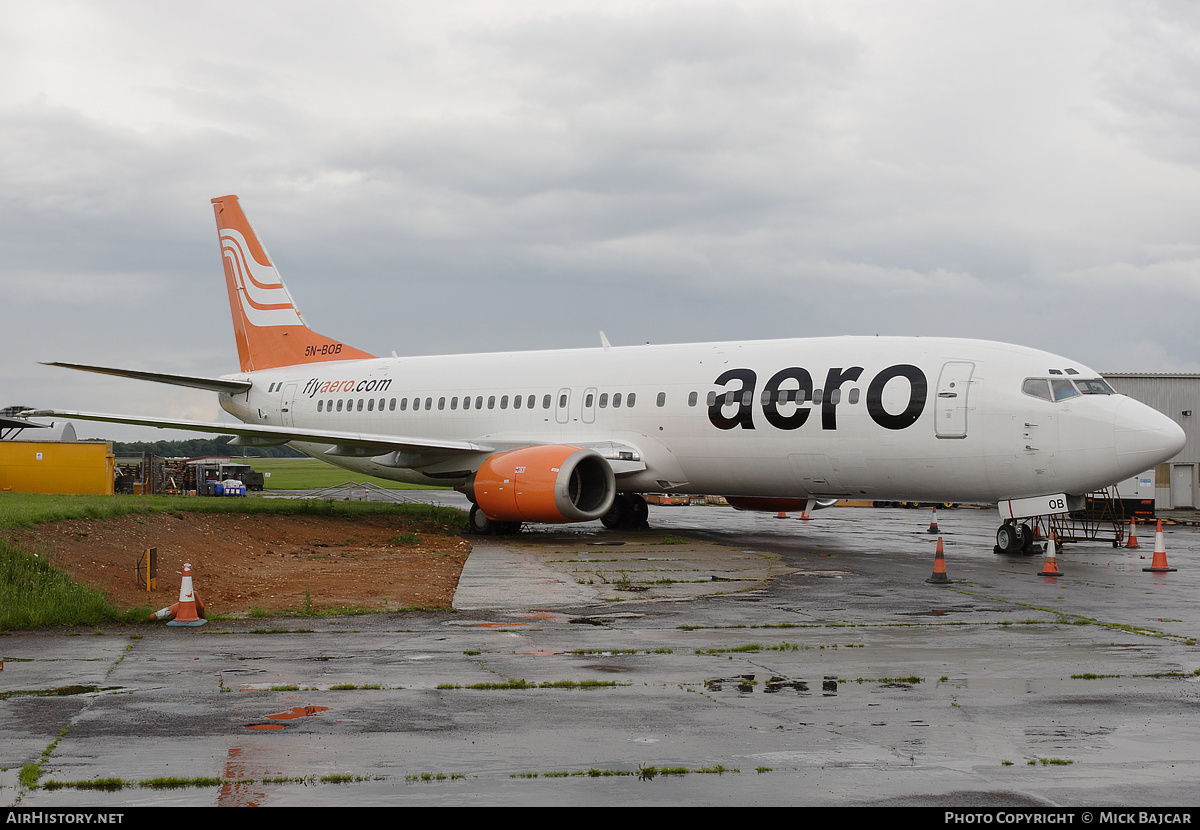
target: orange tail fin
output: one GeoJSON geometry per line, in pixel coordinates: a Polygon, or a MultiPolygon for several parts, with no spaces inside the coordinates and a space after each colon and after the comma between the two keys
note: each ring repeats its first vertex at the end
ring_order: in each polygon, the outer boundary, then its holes
{"type": "Polygon", "coordinates": [[[212,199],[218,229],[241,370],[246,372],[283,366],[374,357],[369,354],[314,332],[306,325],[279,274],[248,222],[235,195],[212,199]]]}

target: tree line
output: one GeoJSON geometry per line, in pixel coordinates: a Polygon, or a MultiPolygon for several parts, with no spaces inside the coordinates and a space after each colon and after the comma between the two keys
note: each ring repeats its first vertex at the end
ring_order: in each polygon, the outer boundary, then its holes
{"type": "Polygon", "coordinates": [[[231,435],[225,435],[212,438],[201,438],[175,441],[163,440],[152,442],[112,442],[115,455],[128,455],[149,453],[163,457],[189,458],[212,456],[287,458],[304,458],[303,454],[287,446],[265,447],[251,447],[229,446],[229,442],[235,437],[231,435]]]}

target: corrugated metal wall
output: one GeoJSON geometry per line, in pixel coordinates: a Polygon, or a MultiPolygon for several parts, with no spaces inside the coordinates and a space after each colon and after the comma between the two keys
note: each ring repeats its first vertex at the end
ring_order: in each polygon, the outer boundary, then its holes
{"type": "Polygon", "coordinates": [[[1187,441],[1182,451],[1174,458],[1156,469],[1156,506],[1165,509],[1174,507],[1195,506],[1200,462],[1200,374],[1150,373],[1102,373],[1115,390],[1150,406],[1171,418],[1183,428],[1187,441]],[[1191,487],[1184,487],[1180,476],[1187,477],[1190,471],[1191,487]]]}

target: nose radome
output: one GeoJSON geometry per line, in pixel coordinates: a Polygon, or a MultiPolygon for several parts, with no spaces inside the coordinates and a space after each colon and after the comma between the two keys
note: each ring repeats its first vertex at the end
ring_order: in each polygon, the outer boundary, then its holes
{"type": "Polygon", "coordinates": [[[1181,427],[1170,418],[1154,409],[1131,399],[1126,399],[1119,404],[1115,414],[1115,446],[1118,463],[1124,468],[1132,471],[1131,475],[1151,468],[1177,455],[1183,449],[1187,438],[1181,427]]]}

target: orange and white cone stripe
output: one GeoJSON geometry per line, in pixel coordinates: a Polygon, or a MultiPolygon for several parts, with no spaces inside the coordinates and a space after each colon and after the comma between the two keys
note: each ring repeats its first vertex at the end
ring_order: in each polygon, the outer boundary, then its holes
{"type": "Polygon", "coordinates": [[[1176,571],[1177,569],[1168,566],[1165,550],[1165,542],[1162,527],[1162,521],[1158,520],[1157,525],[1152,563],[1150,567],[1143,568],[1143,572],[1151,572],[1162,573],[1176,571]]]}
{"type": "Polygon", "coordinates": [[[202,617],[203,607],[194,593],[190,564],[184,563],[179,600],[174,619],[167,624],[171,626],[202,626],[208,622],[202,617]]]}
{"type": "Polygon", "coordinates": [[[1129,535],[1126,546],[1128,548],[1138,548],[1139,544],[1136,535],[1136,517],[1131,517],[1129,535]]]}
{"type": "Polygon", "coordinates": [[[1042,576],[1058,576],[1062,573],[1057,569],[1056,556],[1056,552],[1057,544],[1054,532],[1051,530],[1046,547],[1046,552],[1042,571],[1037,575],[1042,576]]]}
{"type": "Polygon", "coordinates": [[[926,580],[927,583],[938,584],[947,584],[953,581],[948,578],[945,564],[943,540],[939,535],[935,556],[934,570],[930,578],[926,580]]]}

